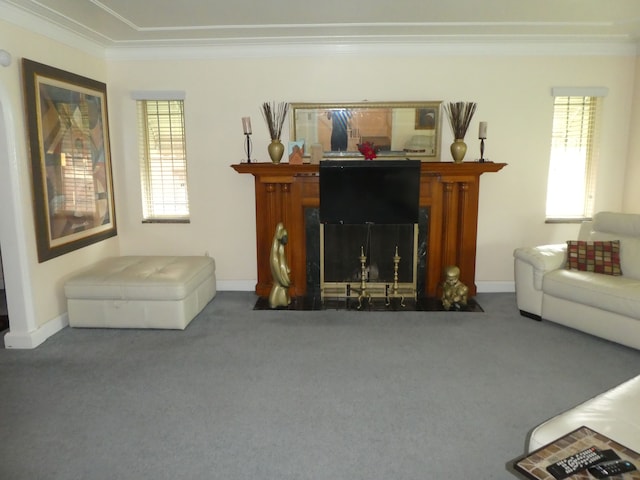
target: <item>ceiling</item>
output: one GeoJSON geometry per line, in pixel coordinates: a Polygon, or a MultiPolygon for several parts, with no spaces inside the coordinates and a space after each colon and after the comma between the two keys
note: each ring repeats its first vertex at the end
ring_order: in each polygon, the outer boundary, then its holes
{"type": "Polygon", "coordinates": [[[640,42],[640,0],[314,0],[0,0],[0,4],[52,23],[107,48],[182,45],[329,43],[388,42],[422,42],[527,41],[636,43],[640,42]]]}

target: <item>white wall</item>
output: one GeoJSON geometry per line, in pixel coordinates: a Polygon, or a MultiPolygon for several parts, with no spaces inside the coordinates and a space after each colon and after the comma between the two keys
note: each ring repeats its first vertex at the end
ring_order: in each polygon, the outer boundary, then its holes
{"type": "MultiPolygon", "coordinates": [[[[605,101],[600,170],[597,189],[596,210],[620,210],[623,205],[623,190],[635,69],[635,57],[540,56],[386,56],[360,55],[184,60],[108,61],[108,72],[112,141],[122,253],[210,253],[216,258],[218,281],[252,286],[256,280],[253,177],[238,174],[229,167],[244,157],[241,116],[252,116],[255,157],[266,162],[267,131],[258,109],[262,102],[271,100],[300,101],[336,101],[473,100],[479,105],[466,140],[469,145],[466,161],[479,157],[477,126],[480,120],[489,122],[485,156],[493,161],[509,163],[501,172],[482,176],[476,283],[503,286],[513,281],[513,249],[522,245],[562,242],[577,235],[577,225],[545,225],[544,214],[552,113],[551,86],[605,86],[610,92],[605,101]],[[139,89],[186,90],[186,127],[192,221],[189,225],[141,225],[141,214],[134,103],[128,92],[139,89]]],[[[447,122],[443,124],[443,160],[450,161],[448,146],[453,140],[447,122]]]]}
{"type": "Polygon", "coordinates": [[[629,125],[629,153],[627,158],[625,183],[624,210],[632,213],[640,213],[640,188],[638,188],[638,179],[640,179],[640,135],[637,134],[640,130],[640,56],[636,61],[634,97],[632,103],[633,108],[632,119],[629,125]]]}
{"type": "Polygon", "coordinates": [[[67,311],[63,288],[65,278],[82,266],[107,256],[120,254],[117,237],[38,264],[33,216],[30,162],[22,93],[21,58],[27,58],[95,79],[104,81],[106,77],[106,65],[104,59],[65,45],[0,20],[0,48],[9,51],[14,59],[11,65],[0,69],[2,111],[7,111],[5,122],[1,122],[2,128],[14,134],[9,143],[16,148],[6,148],[0,154],[0,185],[4,192],[16,191],[13,201],[14,211],[0,210],[2,227],[0,233],[10,321],[10,333],[4,338],[7,346],[29,346],[35,337],[45,339],[36,332],[46,324],[55,322],[58,328],[65,324],[67,311]],[[25,230],[20,234],[25,244],[16,246],[12,239],[13,231],[18,225],[25,230]],[[14,268],[15,257],[24,258],[24,262],[14,268]],[[16,184],[1,183],[15,180],[16,184]]]}

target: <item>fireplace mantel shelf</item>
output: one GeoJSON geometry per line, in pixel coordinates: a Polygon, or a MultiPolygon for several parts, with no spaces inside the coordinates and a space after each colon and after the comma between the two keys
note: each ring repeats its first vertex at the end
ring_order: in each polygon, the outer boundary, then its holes
{"type": "MultiPolygon", "coordinates": [[[[448,265],[458,265],[461,270],[461,279],[469,288],[471,296],[476,294],[475,277],[479,183],[480,174],[500,171],[507,164],[488,162],[463,162],[458,164],[449,162],[422,162],[421,167],[420,194],[420,206],[429,209],[427,252],[428,256],[424,295],[431,297],[439,296],[443,269],[448,265]]],[[[252,174],[255,178],[257,277],[256,293],[261,296],[268,296],[272,283],[269,260],[271,242],[277,222],[283,222],[289,233],[287,254],[292,277],[291,296],[302,296],[306,295],[306,254],[304,209],[319,207],[319,165],[274,164],[269,162],[233,164],[232,168],[242,174],[252,174]]]]}
{"type": "MultiPolygon", "coordinates": [[[[471,175],[478,176],[483,173],[496,172],[502,169],[506,165],[505,163],[483,162],[463,162],[458,164],[451,162],[422,162],[421,169],[421,175],[452,175],[456,176],[465,175],[471,175]]],[[[315,164],[289,164],[287,163],[275,164],[271,162],[262,162],[258,163],[244,163],[231,165],[239,173],[248,173],[255,176],[270,175],[284,176],[303,175],[319,175],[319,165],[315,164]]]]}

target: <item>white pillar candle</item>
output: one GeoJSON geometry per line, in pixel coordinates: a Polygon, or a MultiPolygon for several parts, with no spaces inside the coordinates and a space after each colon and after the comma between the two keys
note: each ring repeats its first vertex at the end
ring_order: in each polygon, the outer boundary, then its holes
{"type": "Polygon", "coordinates": [[[485,121],[481,121],[479,124],[479,134],[478,138],[481,139],[486,139],[487,137],[487,122],[485,121]]]}
{"type": "Polygon", "coordinates": [[[250,117],[242,117],[242,121],[244,134],[250,134],[252,133],[251,126],[251,122],[250,117]]]}

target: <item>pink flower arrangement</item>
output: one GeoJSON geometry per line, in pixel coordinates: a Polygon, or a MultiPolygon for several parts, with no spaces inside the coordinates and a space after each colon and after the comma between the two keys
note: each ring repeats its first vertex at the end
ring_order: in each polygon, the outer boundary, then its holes
{"type": "Polygon", "coordinates": [[[357,144],[359,152],[364,156],[366,160],[371,160],[377,157],[376,150],[377,150],[372,142],[365,142],[361,144],[357,144]]]}

